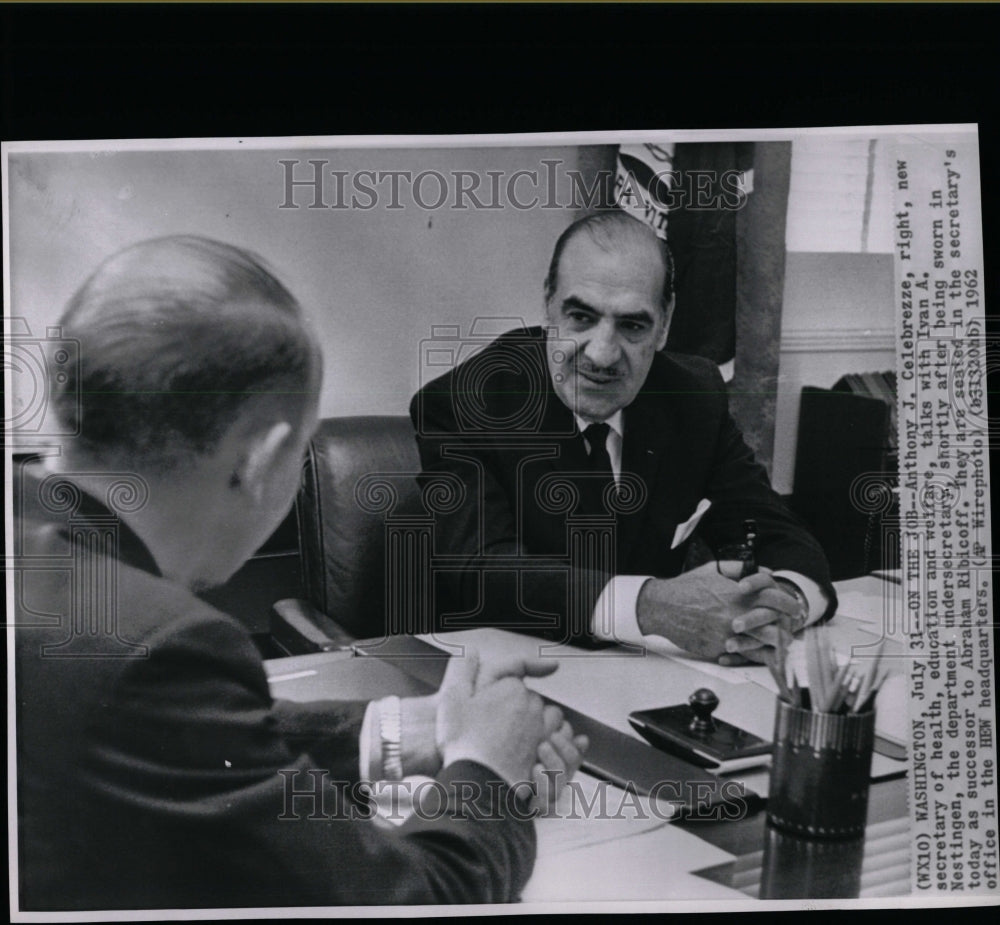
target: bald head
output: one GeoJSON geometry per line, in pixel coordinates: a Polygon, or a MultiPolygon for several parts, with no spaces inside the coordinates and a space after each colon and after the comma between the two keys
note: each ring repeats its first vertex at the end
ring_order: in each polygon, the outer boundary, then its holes
{"type": "Polygon", "coordinates": [[[54,380],[52,394],[57,414],[70,429],[79,429],[80,449],[95,459],[169,472],[192,455],[208,453],[247,402],[300,403],[318,373],[319,357],[295,299],[256,256],[228,244],[193,236],[174,236],[147,241],[122,250],[103,263],[71,298],[61,319],[64,336],[79,340],[79,395],[54,380]]]}

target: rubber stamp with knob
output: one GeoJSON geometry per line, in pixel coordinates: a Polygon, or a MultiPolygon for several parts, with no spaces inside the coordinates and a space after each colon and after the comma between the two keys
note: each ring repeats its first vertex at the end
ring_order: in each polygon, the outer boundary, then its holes
{"type": "Polygon", "coordinates": [[[708,688],[700,688],[691,694],[687,703],[664,708],[632,712],[629,716],[630,725],[653,745],[703,767],[722,773],[767,763],[771,750],[771,743],[712,715],[721,702],[715,692],[708,688]]]}
{"type": "Polygon", "coordinates": [[[717,695],[711,690],[707,688],[700,688],[691,695],[688,702],[691,710],[694,715],[688,727],[691,734],[698,736],[708,736],[716,727],[711,715],[719,703],[717,695]]]}

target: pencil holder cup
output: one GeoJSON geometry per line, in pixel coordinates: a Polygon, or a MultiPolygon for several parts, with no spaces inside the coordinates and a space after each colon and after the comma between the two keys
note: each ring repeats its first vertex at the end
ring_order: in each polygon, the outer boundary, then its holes
{"type": "Polygon", "coordinates": [[[875,724],[875,710],[859,713],[822,713],[794,706],[779,697],[776,715],[767,812],[770,825],[797,835],[818,838],[853,838],[865,831],[875,724]]]}
{"type": "Polygon", "coordinates": [[[794,835],[768,825],[765,830],[759,899],[772,899],[857,898],[860,894],[865,842],[863,837],[839,839],[818,839],[794,835]]]}

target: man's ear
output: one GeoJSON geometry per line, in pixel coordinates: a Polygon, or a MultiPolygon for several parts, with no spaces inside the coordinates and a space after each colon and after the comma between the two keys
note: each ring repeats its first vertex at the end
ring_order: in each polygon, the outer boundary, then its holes
{"type": "Polygon", "coordinates": [[[282,449],[294,430],[289,422],[281,420],[269,423],[249,435],[246,447],[246,452],[234,473],[234,479],[250,496],[255,501],[260,501],[263,497],[269,475],[281,457],[282,449]]]}
{"type": "Polygon", "coordinates": [[[669,299],[665,304],[664,311],[665,321],[655,350],[659,351],[663,349],[666,344],[669,332],[675,304],[675,297],[672,293],[669,299]]]}

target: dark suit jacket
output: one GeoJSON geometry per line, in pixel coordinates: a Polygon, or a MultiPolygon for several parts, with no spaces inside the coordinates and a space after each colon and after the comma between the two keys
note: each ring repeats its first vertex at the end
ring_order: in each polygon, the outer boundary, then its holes
{"type": "MultiPolygon", "coordinates": [[[[730,417],[724,384],[714,364],[701,358],[666,353],[657,355],[642,390],[624,412],[623,495],[634,489],[639,497],[611,516],[585,503],[568,509],[567,474],[588,470],[587,450],[570,411],[554,392],[546,365],[544,331],[536,328],[509,332],[417,393],[411,404],[426,485],[437,479],[461,485],[461,503],[440,505],[436,517],[434,553],[438,628],[497,624],[560,639],[585,639],[595,601],[611,576],[629,574],[673,578],[691,562],[691,539],[671,550],[676,528],[690,518],[703,497],[713,502],[695,534],[711,551],[744,539],[743,520],[754,518],[759,528],[758,563],[766,567],[796,571],[815,580],[830,596],[832,614],[836,604],[823,551],[797,518],[784,507],[730,417]]],[[[577,485],[586,497],[586,477],[577,485]]]]}
{"type": "MultiPolygon", "coordinates": [[[[120,523],[118,551],[82,548],[72,560],[71,533],[98,529],[109,515],[97,501],[83,494],[77,512],[54,513],[38,503],[38,481],[26,477],[19,493],[16,664],[19,883],[21,908],[39,910],[510,901],[517,897],[532,867],[535,845],[532,823],[505,817],[479,822],[446,812],[436,821],[412,820],[393,832],[377,826],[357,792],[359,731],[365,704],[324,702],[301,704],[272,701],[262,663],[247,632],[236,622],[160,576],[148,550],[120,523]],[[113,603],[120,641],[146,649],[139,657],[107,657],[126,646],[110,641],[105,629],[71,636],[70,613],[81,615],[85,631],[95,607],[102,618],[113,603]],[[311,768],[324,780],[322,806],[309,796],[287,803],[288,779],[297,791],[316,790],[311,768]],[[351,805],[362,818],[348,818],[351,805]]],[[[453,797],[456,780],[474,781],[484,789],[493,774],[474,762],[457,762],[438,776],[453,797]]]]}

